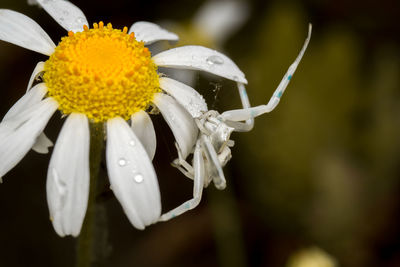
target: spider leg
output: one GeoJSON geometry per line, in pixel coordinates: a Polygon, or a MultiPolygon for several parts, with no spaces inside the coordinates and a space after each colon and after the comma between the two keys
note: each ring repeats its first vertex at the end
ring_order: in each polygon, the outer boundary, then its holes
{"type": "Polygon", "coordinates": [[[176,148],[178,153],[178,158],[174,160],[171,164],[172,166],[177,168],[179,170],[187,177],[193,180],[194,178],[194,171],[192,165],[191,165],[184,159],[181,151],[177,143],[175,143],[176,148]]]}
{"type": "Polygon", "coordinates": [[[215,186],[217,189],[221,190],[225,189],[226,185],[226,181],[222,168],[220,161],[217,154],[208,137],[202,134],[201,138],[206,156],[209,170],[207,172],[211,176],[215,186]]]}
{"type": "MultiPolygon", "coordinates": [[[[218,117],[227,122],[230,121],[235,122],[244,121],[248,121],[250,119],[272,111],[278,104],[282,95],[287,87],[301,60],[306,50],[310,40],[312,27],[309,23],[309,28],[308,35],[302,48],[296,59],[288,69],[286,73],[275,91],[267,104],[249,108],[232,110],[224,112],[218,117]]],[[[241,125],[235,124],[231,124],[234,125],[239,126],[241,125]]],[[[240,131],[243,129],[239,128],[238,130],[240,131]]]]}
{"type": "Polygon", "coordinates": [[[183,213],[196,207],[199,203],[201,199],[204,185],[205,170],[204,167],[204,159],[202,153],[202,149],[201,140],[197,140],[196,147],[194,153],[193,163],[194,167],[194,177],[193,194],[193,198],[185,202],[179,206],[172,210],[164,214],[160,217],[159,221],[167,221],[183,213]]]}
{"type": "MultiPolygon", "coordinates": [[[[251,108],[246,89],[243,83],[237,83],[238,89],[242,104],[244,110],[245,109],[251,108]]],[[[236,131],[245,132],[247,132],[251,130],[254,126],[254,117],[251,117],[247,119],[245,123],[240,122],[234,127],[236,131]]]]}

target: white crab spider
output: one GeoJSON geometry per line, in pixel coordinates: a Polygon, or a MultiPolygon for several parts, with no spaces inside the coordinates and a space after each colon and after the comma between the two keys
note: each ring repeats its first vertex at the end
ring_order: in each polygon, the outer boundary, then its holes
{"type": "Polygon", "coordinates": [[[207,111],[199,116],[194,116],[195,121],[200,131],[193,154],[193,160],[192,165],[185,160],[178,145],[177,144],[178,155],[178,159],[174,160],[173,165],[178,168],[181,172],[194,181],[193,190],[193,198],[161,216],[159,221],[166,221],[196,207],[201,200],[203,188],[208,186],[212,180],[217,189],[223,190],[226,186],[226,181],[222,169],[231,158],[231,152],[229,147],[233,147],[234,143],[230,138],[232,131],[243,132],[250,131],[254,125],[254,118],[261,115],[272,111],[278,104],[295,71],[301,60],[309,43],[311,37],[312,25],[309,23],[308,35],[302,48],[296,59],[289,68],[267,104],[251,107],[244,84],[239,82],[237,83],[243,109],[226,111],[221,114],[213,110],[207,111]]]}

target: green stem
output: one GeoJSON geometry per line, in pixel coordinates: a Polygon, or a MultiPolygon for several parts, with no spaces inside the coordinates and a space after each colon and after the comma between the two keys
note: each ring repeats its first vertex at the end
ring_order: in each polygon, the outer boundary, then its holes
{"type": "Polygon", "coordinates": [[[94,261],[95,230],[96,210],[96,198],[98,178],[100,165],[102,157],[102,153],[104,140],[104,134],[103,123],[90,123],[90,187],[88,205],[85,218],[78,241],[77,254],[77,267],[90,267],[94,261]]]}

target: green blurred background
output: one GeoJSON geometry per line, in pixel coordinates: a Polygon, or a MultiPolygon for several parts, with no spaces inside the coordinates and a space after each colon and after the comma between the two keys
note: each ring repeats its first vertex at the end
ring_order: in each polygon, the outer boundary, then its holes
{"type": "MultiPolygon", "coordinates": [[[[227,190],[219,191],[211,186],[206,189],[199,207],[171,221],[154,225],[143,231],[136,230],[129,223],[118,203],[108,190],[106,170],[103,165],[100,180],[105,192],[98,197],[100,238],[95,266],[286,266],[290,267],[333,266],[400,266],[400,231],[398,226],[400,217],[400,48],[400,1],[273,1],[247,0],[250,11],[248,19],[219,49],[231,57],[245,73],[249,81],[248,92],[252,105],[265,104],[299,51],[306,37],[308,22],[313,23],[313,34],[309,47],[280,104],[273,112],[256,119],[255,128],[249,133],[232,134],[236,144],[232,151],[233,158],[225,168],[228,184],[227,190]],[[314,258],[321,265],[311,265],[314,258]]],[[[41,155],[31,152],[4,178],[4,183],[0,185],[0,266],[74,266],[77,239],[57,237],[48,218],[45,185],[49,155],[41,155]]],[[[74,1],[92,22],[103,20],[119,28],[139,20],[170,21],[168,29],[182,34],[182,43],[204,43],[213,47],[213,42],[196,37],[192,42],[191,20],[204,1],[162,0],[132,1],[74,1]]],[[[37,62],[47,60],[44,56],[0,41],[0,113],[1,117],[24,93],[31,73],[37,62]]],[[[159,116],[153,116],[157,133],[158,147],[154,163],[159,179],[164,210],[168,210],[191,197],[193,184],[169,164],[176,156],[171,132],[159,116]]],[[[240,101],[233,83],[207,75],[196,74],[195,86],[207,99],[210,107],[222,111],[240,107],[240,101]]],[[[23,1],[1,0],[1,8],[9,8],[30,16],[44,28],[56,43],[66,33],[44,11],[23,1]]],[[[45,130],[54,142],[63,122],[58,112],[45,130]]]]}

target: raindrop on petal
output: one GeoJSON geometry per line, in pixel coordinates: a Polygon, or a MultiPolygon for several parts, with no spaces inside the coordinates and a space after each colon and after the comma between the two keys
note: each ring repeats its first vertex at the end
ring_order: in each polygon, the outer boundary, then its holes
{"type": "Polygon", "coordinates": [[[125,158],[120,158],[118,161],[118,165],[122,167],[127,165],[128,162],[127,161],[125,158]]]}
{"type": "Polygon", "coordinates": [[[144,180],[144,178],[142,174],[138,173],[134,175],[134,181],[137,183],[142,183],[144,180]]]}
{"type": "Polygon", "coordinates": [[[215,55],[208,57],[206,60],[209,65],[222,65],[224,63],[224,59],[222,57],[215,55]]]}

